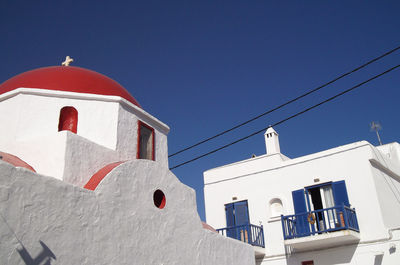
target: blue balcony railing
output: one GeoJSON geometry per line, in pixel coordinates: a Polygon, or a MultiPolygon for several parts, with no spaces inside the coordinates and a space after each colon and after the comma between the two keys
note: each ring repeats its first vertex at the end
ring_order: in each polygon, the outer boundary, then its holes
{"type": "Polygon", "coordinates": [[[292,215],[284,216],[281,217],[284,239],[291,239],[329,232],[341,230],[351,230],[359,232],[359,230],[356,213],[354,208],[352,209],[346,206],[334,206],[336,207],[327,208],[319,210],[292,215]]]}
{"type": "Polygon", "coordinates": [[[219,233],[225,236],[239,240],[243,242],[245,242],[254,246],[258,246],[263,248],[265,247],[264,240],[263,226],[258,226],[250,224],[244,224],[246,225],[241,225],[237,226],[218,229],[217,228],[218,233],[219,233]]]}

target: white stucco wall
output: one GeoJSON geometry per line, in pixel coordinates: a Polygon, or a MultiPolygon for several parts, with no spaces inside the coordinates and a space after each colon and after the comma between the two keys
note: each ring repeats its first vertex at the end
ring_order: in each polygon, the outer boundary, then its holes
{"type": "Polygon", "coordinates": [[[24,248],[32,259],[37,258],[43,249],[41,242],[46,245],[56,258],[51,260],[51,264],[91,264],[95,265],[108,264],[151,264],[158,265],[187,264],[250,265],[255,264],[253,248],[235,240],[225,238],[213,232],[203,229],[196,210],[195,192],[183,184],[165,167],[153,161],[137,160],[122,164],[109,173],[94,191],[86,190],[49,177],[38,175],[21,168],[17,168],[0,161],[0,263],[7,265],[25,264],[18,251],[24,248]],[[164,209],[157,208],[153,202],[153,192],[158,189],[162,190],[166,197],[166,205],[164,209]]]}
{"type": "Polygon", "coordinates": [[[77,93],[52,91],[50,92],[39,89],[29,89],[19,88],[18,90],[27,91],[30,93],[17,93],[17,91],[11,91],[16,94],[13,97],[2,100],[0,106],[0,115],[1,129],[8,129],[4,139],[0,143],[0,149],[4,141],[9,143],[12,138],[15,141],[25,141],[52,134],[58,131],[59,117],[61,108],[68,106],[74,107],[78,112],[78,119],[77,134],[94,142],[111,149],[115,149],[117,140],[118,102],[111,102],[86,99],[85,94],[77,93]],[[77,99],[77,94],[81,97],[77,99]],[[16,114],[9,114],[15,112],[16,114]]]}
{"type": "Polygon", "coordinates": [[[373,150],[374,158],[370,160],[371,168],[374,178],[374,182],[378,197],[382,217],[387,228],[399,228],[400,226],[400,165],[397,153],[398,143],[392,143],[373,150]]]}
{"type": "Polygon", "coordinates": [[[157,119],[146,112],[137,108],[133,108],[126,104],[121,104],[119,107],[118,130],[118,139],[117,148],[120,153],[122,158],[126,160],[131,159],[136,159],[137,149],[138,123],[139,120],[153,128],[155,133],[155,160],[164,166],[168,168],[168,156],[167,135],[169,131],[169,127],[157,119]]]}
{"type": "MultiPolygon", "coordinates": [[[[294,214],[291,192],[309,186],[325,182],[345,180],[350,204],[356,209],[360,230],[360,243],[381,240],[387,240],[390,236],[381,211],[381,203],[378,196],[379,192],[376,188],[376,176],[369,160],[375,157],[375,149],[368,143],[364,141],[290,160],[278,159],[274,156],[262,156],[209,170],[204,173],[204,183],[205,204],[207,223],[216,228],[226,227],[224,205],[233,202],[232,198],[237,197],[235,201],[248,200],[250,223],[257,225],[261,222],[264,228],[266,258],[274,265],[273,260],[279,264],[284,264],[286,252],[284,246],[281,222],[270,216],[269,202],[274,198],[279,198],[283,205],[283,215],[294,214]],[[313,182],[318,178],[320,182],[313,182]]],[[[390,203],[391,210],[400,211],[400,207],[393,208],[396,203],[390,203]]],[[[389,205],[385,211],[389,214],[389,205]]],[[[396,224],[400,225],[397,218],[396,224]]]]}
{"type": "Polygon", "coordinates": [[[63,178],[62,180],[66,182],[83,188],[84,186],[94,174],[105,166],[113,162],[126,161],[125,159],[122,159],[120,153],[116,151],[94,143],[71,132],[65,132],[67,136],[66,140],[65,157],[65,162],[63,178]]]}
{"type": "Polygon", "coordinates": [[[62,180],[65,172],[65,150],[67,142],[67,134],[71,132],[61,131],[63,132],[54,132],[51,134],[24,141],[17,141],[1,147],[0,149],[8,153],[15,155],[33,167],[38,173],[56,178],[62,180]]]}
{"type": "Polygon", "coordinates": [[[0,101],[0,128],[2,132],[2,137],[0,137],[0,147],[7,146],[16,139],[17,131],[19,127],[18,123],[20,115],[21,108],[15,106],[21,105],[19,106],[23,105],[22,101],[22,97],[13,97],[6,100],[0,101]]]}
{"type": "Polygon", "coordinates": [[[138,123],[139,119],[155,129],[155,160],[165,167],[168,167],[167,135],[170,128],[142,109],[119,97],[37,89],[20,88],[10,92],[0,95],[0,129],[3,133],[0,139],[0,150],[15,155],[19,157],[35,168],[38,173],[64,180],[74,185],[83,186],[92,175],[106,165],[113,162],[136,159],[137,149],[138,123]],[[78,110],[77,135],[64,131],[58,132],[58,127],[60,111],[63,106],[72,106],[78,110]]]}

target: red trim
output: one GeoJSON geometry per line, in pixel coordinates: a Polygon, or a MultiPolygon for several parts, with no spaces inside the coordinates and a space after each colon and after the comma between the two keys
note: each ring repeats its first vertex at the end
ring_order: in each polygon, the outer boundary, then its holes
{"type": "Polygon", "coordinates": [[[164,208],[166,204],[166,201],[165,194],[162,198],[161,204],[160,204],[159,208],[162,209],[164,208]]]}
{"type": "Polygon", "coordinates": [[[140,132],[141,126],[143,126],[147,128],[152,131],[152,160],[155,161],[155,132],[153,128],[143,122],[139,120],[138,121],[138,130],[137,147],[137,159],[140,159],[140,138],[141,134],[140,132]]]}
{"type": "Polygon", "coordinates": [[[109,164],[102,168],[93,175],[90,179],[85,185],[84,188],[90,190],[95,190],[98,185],[105,177],[107,175],[116,167],[121,164],[125,162],[126,161],[119,161],[121,162],[116,162],[109,164]]]}
{"type": "Polygon", "coordinates": [[[49,67],[44,67],[25,72],[15,76],[0,84],[0,94],[2,94],[16,89],[21,87],[73,92],[95,94],[102,95],[119,96],[129,101],[135,105],[141,108],[140,104],[136,100],[127,90],[118,83],[110,78],[94,71],[83,68],[71,66],[53,66],[49,67]]]}
{"type": "Polygon", "coordinates": [[[27,163],[18,157],[8,153],[2,152],[0,152],[1,160],[10,164],[16,167],[22,167],[27,169],[36,173],[35,169],[27,163]]]}
{"type": "Polygon", "coordinates": [[[305,265],[314,265],[314,264],[313,260],[309,260],[311,261],[304,261],[300,264],[305,265]]]}

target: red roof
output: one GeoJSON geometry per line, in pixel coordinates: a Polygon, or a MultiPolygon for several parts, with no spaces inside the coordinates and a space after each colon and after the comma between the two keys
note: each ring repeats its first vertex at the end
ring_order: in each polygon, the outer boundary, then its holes
{"type": "Polygon", "coordinates": [[[134,97],[132,97],[128,91],[118,83],[104,75],[87,69],[71,66],[52,66],[50,67],[44,67],[25,72],[15,76],[0,84],[0,94],[8,92],[21,87],[30,88],[35,88],[52,90],[73,92],[95,94],[102,95],[119,96],[129,101],[135,105],[141,107],[134,97]]]}

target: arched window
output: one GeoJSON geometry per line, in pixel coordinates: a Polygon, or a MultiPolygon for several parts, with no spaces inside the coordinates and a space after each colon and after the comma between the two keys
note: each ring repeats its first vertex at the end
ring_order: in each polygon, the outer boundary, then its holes
{"type": "Polygon", "coordinates": [[[270,208],[271,218],[274,217],[279,217],[282,213],[283,215],[283,206],[282,202],[279,198],[275,198],[270,201],[270,208]]]}
{"type": "Polygon", "coordinates": [[[70,106],[66,106],[61,109],[59,118],[58,131],[62,131],[66,130],[70,131],[74,133],[78,133],[77,132],[78,112],[77,111],[74,107],[70,106]]]}

